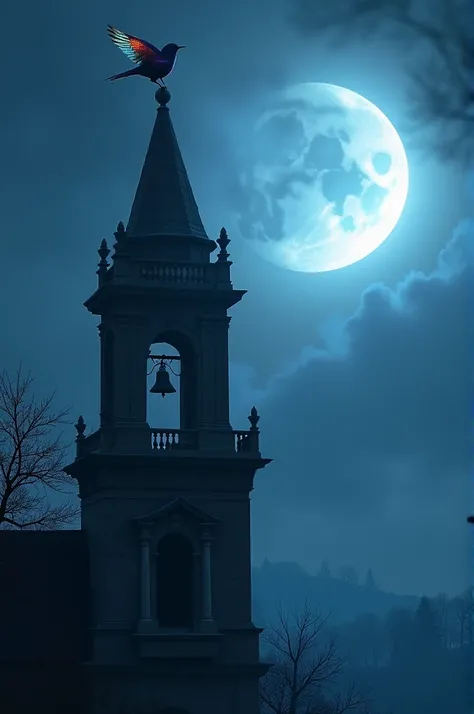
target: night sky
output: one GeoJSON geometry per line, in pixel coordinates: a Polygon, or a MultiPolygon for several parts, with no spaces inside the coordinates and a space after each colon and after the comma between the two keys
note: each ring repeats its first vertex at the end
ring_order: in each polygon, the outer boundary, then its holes
{"type": "Polygon", "coordinates": [[[131,67],[107,37],[107,22],[161,46],[168,42],[186,45],[167,84],[173,95],[169,108],[207,232],[214,239],[223,224],[229,232],[234,287],[250,291],[232,312],[231,341],[232,418],[234,428],[244,428],[252,404],[261,412],[262,452],[275,461],[257,476],[253,500],[253,560],[295,560],[314,573],[325,558],[335,567],[350,563],[362,572],[371,566],[382,588],[415,594],[459,591],[469,580],[467,514],[472,506],[469,495],[470,425],[468,282],[472,277],[472,205],[463,171],[420,152],[412,136],[402,131],[406,117],[406,77],[395,48],[374,39],[340,47],[305,38],[289,20],[290,6],[278,0],[242,0],[233,6],[214,0],[198,4],[185,0],[173,3],[104,1],[63,4],[55,0],[45,4],[8,3],[1,11],[3,56],[10,59],[3,76],[0,144],[1,200],[0,281],[2,311],[1,364],[13,372],[20,362],[32,372],[39,395],[57,388],[60,405],[72,405],[72,417],[82,413],[90,429],[98,423],[98,340],[94,320],[81,305],[96,287],[97,247],[104,236],[112,243],[117,221],[127,219],[155,115],[154,89],[148,81],[135,77],[108,85],[103,78],[131,67]],[[236,215],[242,208],[237,179],[240,158],[247,148],[254,121],[278,88],[300,81],[334,82],[360,93],[379,106],[399,130],[406,145],[410,168],[410,192],[403,216],[388,241],[364,261],[339,271],[314,275],[289,272],[262,261],[239,236],[236,215]]]}

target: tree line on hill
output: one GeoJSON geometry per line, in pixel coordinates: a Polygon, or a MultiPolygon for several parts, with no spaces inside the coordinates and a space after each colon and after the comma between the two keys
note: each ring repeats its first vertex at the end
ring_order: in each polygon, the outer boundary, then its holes
{"type": "Polygon", "coordinates": [[[379,714],[471,714],[474,694],[471,673],[474,651],[474,593],[472,587],[460,596],[452,598],[443,595],[433,598],[422,597],[415,611],[398,608],[392,609],[384,618],[369,614],[360,616],[352,622],[335,626],[315,608],[307,606],[288,615],[282,612],[263,634],[262,656],[273,665],[262,680],[261,693],[261,710],[264,714],[379,714]]]}

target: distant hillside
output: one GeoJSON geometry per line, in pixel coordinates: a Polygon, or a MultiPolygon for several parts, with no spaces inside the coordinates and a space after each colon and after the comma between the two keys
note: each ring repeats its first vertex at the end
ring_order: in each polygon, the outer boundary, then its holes
{"type": "Polygon", "coordinates": [[[399,608],[414,609],[420,600],[414,596],[396,595],[377,588],[369,588],[333,577],[309,575],[304,569],[294,562],[271,563],[266,560],[261,566],[252,568],[253,586],[253,615],[255,624],[262,626],[271,621],[280,606],[286,611],[301,607],[306,600],[311,606],[317,606],[324,616],[330,614],[332,625],[355,619],[358,615],[371,613],[382,616],[395,607],[399,608]]]}

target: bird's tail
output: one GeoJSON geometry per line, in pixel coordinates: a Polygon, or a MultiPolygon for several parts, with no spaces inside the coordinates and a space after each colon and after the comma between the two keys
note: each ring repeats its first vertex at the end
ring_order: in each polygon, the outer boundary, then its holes
{"type": "Polygon", "coordinates": [[[114,81],[118,79],[130,76],[135,75],[138,73],[136,68],[132,68],[132,69],[119,74],[108,77],[106,81],[114,81]]]}

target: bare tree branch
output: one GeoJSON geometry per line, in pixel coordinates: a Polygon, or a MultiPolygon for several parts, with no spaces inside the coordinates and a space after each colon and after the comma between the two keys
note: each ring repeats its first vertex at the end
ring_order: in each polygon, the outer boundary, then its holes
{"type": "Polygon", "coordinates": [[[57,529],[73,523],[79,514],[78,506],[68,503],[52,506],[48,498],[51,491],[70,495],[74,480],[61,470],[67,453],[60,434],[54,437],[54,432],[61,424],[68,423],[66,418],[70,410],[56,411],[52,408],[55,394],[38,402],[31,393],[32,379],[30,375],[23,376],[21,366],[12,379],[5,371],[0,374],[0,528],[39,529],[57,529]]]}
{"type": "Polygon", "coordinates": [[[276,624],[265,631],[264,640],[269,647],[273,657],[273,666],[261,681],[260,695],[263,714],[330,714],[343,714],[350,711],[366,714],[369,700],[354,685],[342,694],[338,691],[335,695],[332,690],[342,672],[345,663],[338,653],[335,638],[324,633],[327,618],[323,618],[320,613],[305,605],[301,612],[295,612],[289,617],[279,611],[276,624]]]}

